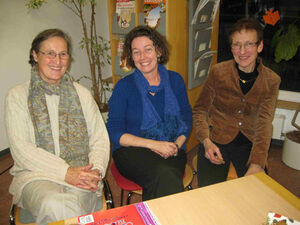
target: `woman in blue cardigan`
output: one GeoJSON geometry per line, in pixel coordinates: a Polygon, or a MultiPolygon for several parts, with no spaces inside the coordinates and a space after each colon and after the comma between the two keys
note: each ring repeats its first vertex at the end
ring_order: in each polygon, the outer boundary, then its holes
{"type": "Polygon", "coordinates": [[[192,113],[190,105],[188,101],[187,94],[183,78],[177,73],[173,71],[169,71],[162,65],[167,63],[169,54],[168,45],[165,39],[157,31],[145,26],[138,26],[126,35],[124,45],[123,56],[131,67],[135,68],[135,72],[119,81],[116,85],[109,101],[109,112],[107,125],[110,139],[113,144],[113,158],[117,168],[122,175],[140,185],[143,189],[143,201],[183,191],[184,187],[182,181],[186,163],[185,143],[190,133],[192,126],[192,113]]]}

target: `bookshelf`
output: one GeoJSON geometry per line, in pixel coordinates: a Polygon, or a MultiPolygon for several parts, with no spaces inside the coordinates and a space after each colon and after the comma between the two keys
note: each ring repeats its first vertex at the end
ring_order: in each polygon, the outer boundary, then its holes
{"type": "MultiPolygon", "coordinates": [[[[189,43],[189,8],[188,1],[176,0],[166,0],[166,18],[165,25],[166,23],[165,33],[166,37],[171,47],[169,63],[166,65],[167,69],[176,71],[181,74],[184,79],[187,88],[188,96],[191,106],[193,107],[200,93],[202,86],[200,86],[188,90],[188,65],[189,43]]],[[[115,58],[117,54],[118,34],[112,34],[113,18],[116,7],[116,0],[108,0],[108,9],[110,33],[111,49],[113,82],[114,84],[123,77],[115,74],[115,68],[115,58]]],[[[218,12],[214,21],[211,25],[213,29],[211,33],[211,50],[217,50],[218,46],[219,15],[218,12]]],[[[136,25],[139,25],[138,17],[143,11],[143,0],[135,0],[135,13],[136,25]]],[[[193,149],[198,143],[195,137],[194,128],[187,143],[187,151],[193,149]]],[[[212,66],[217,62],[217,54],[214,54],[211,61],[212,66]]]]}

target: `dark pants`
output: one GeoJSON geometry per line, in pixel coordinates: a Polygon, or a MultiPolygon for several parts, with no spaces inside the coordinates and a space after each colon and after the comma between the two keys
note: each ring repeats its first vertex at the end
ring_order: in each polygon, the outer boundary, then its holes
{"type": "Polygon", "coordinates": [[[184,191],[183,181],[183,177],[187,160],[185,151],[181,150],[178,152],[178,156],[165,159],[147,148],[137,147],[123,147],[114,151],[113,156],[114,161],[120,173],[125,177],[140,185],[143,189],[143,195],[142,197],[143,201],[168,195],[184,191]]]}
{"type": "Polygon", "coordinates": [[[216,165],[212,163],[205,157],[205,152],[204,147],[201,143],[198,153],[197,170],[198,186],[201,187],[221,182],[225,181],[227,177],[229,169],[230,162],[232,162],[236,170],[238,177],[242,177],[247,172],[248,168],[247,164],[253,143],[249,142],[248,143],[238,144],[234,143],[230,143],[225,145],[220,145],[222,144],[215,143],[219,148],[223,157],[225,164],[216,165]]]}

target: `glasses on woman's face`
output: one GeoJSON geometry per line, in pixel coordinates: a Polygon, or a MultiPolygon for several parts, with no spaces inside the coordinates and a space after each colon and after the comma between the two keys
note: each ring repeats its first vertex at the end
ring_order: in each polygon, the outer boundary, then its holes
{"type": "Polygon", "coordinates": [[[69,58],[69,54],[66,52],[57,53],[53,51],[45,52],[39,50],[39,52],[46,56],[49,59],[55,59],[57,56],[58,55],[61,60],[67,60],[69,58]]]}
{"type": "Polygon", "coordinates": [[[239,50],[241,50],[242,46],[243,46],[245,50],[250,50],[254,48],[258,43],[259,42],[247,42],[243,44],[242,44],[238,42],[237,43],[233,43],[231,44],[231,48],[236,51],[239,50]]]}

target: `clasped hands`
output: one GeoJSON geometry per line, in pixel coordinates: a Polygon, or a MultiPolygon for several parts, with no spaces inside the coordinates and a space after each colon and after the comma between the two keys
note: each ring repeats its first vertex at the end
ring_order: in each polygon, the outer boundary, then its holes
{"type": "Polygon", "coordinates": [[[98,182],[102,180],[102,178],[99,170],[97,169],[91,169],[93,168],[93,164],[89,164],[89,165],[81,167],[69,167],[66,174],[65,179],[66,182],[77,187],[95,192],[99,190],[98,183],[98,182]]]}
{"type": "Polygon", "coordinates": [[[151,150],[158,154],[162,157],[166,159],[172,156],[177,156],[179,149],[178,145],[172,142],[162,141],[155,141],[155,143],[152,147],[151,150]]]}

